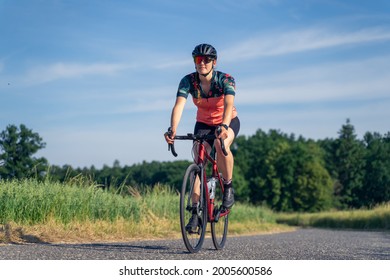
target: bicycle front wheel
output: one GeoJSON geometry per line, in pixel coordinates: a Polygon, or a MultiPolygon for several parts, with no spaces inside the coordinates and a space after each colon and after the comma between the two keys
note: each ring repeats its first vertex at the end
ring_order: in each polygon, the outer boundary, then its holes
{"type": "Polygon", "coordinates": [[[196,164],[191,164],[187,169],[183,181],[180,199],[180,222],[182,235],[185,245],[189,252],[194,253],[198,252],[201,248],[204,242],[207,223],[207,206],[205,198],[205,193],[201,185],[200,190],[200,197],[194,194],[194,186],[196,181],[202,183],[200,169],[196,164]],[[198,220],[198,225],[195,231],[190,231],[185,227],[191,218],[195,213],[198,220]],[[194,202],[197,197],[198,203],[194,202]]]}
{"type": "Polygon", "coordinates": [[[217,250],[221,250],[225,245],[227,237],[228,229],[228,213],[226,209],[222,209],[222,199],[223,195],[219,180],[216,183],[215,195],[214,206],[214,217],[219,219],[211,222],[211,231],[212,239],[214,246],[217,250]]]}

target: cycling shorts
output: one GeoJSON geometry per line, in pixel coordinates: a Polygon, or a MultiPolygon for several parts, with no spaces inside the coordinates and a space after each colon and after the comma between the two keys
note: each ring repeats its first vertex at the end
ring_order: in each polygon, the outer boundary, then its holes
{"type": "MultiPolygon", "coordinates": [[[[214,134],[216,129],[219,126],[211,126],[201,122],[196,122],[194,129],[194,134],[208,134],[206,135],[214,134]]],[[[235,139],[236,138],[239,132],[240,128],[240,122],[238,117],[234,117],[231,121],[230,125],[229,126],[233,131],[235,135],[235,139]]],[[[208,142],[211,147],[213,146],[213,140],[207,140],[207,144],[208,142]]]]}

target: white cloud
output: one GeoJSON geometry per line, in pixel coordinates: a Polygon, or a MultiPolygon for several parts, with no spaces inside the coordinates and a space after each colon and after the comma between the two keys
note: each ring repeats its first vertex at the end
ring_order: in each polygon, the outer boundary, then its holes
{"type": "Polygon", "coordinates": [[[388,66],[390,63],[390,56],[360,61],[330,63],[323,65],[317,65],[307,68],[302,68],[287,72],[281,73],[274,73],[267,76],[255,77],[240,81],[240,97],[237,96],[237,102],[244,104],[284,103],[295,102],[302,103],[326,101],[348,100],[346,99],[356,100],[388,97],[390,90],[390,69],[388,66]]]}
{"type": "Polygon", "coordinates": [[[83,76],[94,75],[113,75],[119,72],[134,67],[131,65],[126,64],[104,63],[85,64],[73,63],[64,63],[61,62],[53,64],[44,66],[39,66],[30,70],[27,74],[24,82],[29,85],[34,84],[40,84],[49,82],[60,79],[69,78],[78,78],[83,76]]]}
{"type": "Polygon", "coordinates": [[[168,59],[170,60],[168,62],[162,61],[158,63],[154,66],[153,67],[157,69],[171,69],[174,67],[186,67],[192,65],[192,61],[191,58],[185,58],[181,60],[168,59]]]}
{"type": "Polygon", "coordinates": [[[336,32],[322,28],[313,28],[282,33],[268,34],[262,34],[237,44],[230,48],[221,51],[224,60],[235,61],[243,59],[249,59],[258,57],[284,55],[292,53],[334,47],[352,44],[358,44],[383,40],[390,40],[390,30],[379,28],[368,28],[350,32],[336,32]]]}

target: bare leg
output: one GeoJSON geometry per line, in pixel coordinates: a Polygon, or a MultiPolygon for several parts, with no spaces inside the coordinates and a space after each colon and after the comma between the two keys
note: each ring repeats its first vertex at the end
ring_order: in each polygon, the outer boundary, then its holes
{"type": "Polygon", "coordinates": [[[230,127],[228,131],[229,137],[224,140],[225,148],[228,154],[227,156],[224,155],[221,148],[220,141],[219,139],[215,140],[215,143],[217,155],[217,165],[219,170],[222,174],[223,178],[227,181],[231,180],[233,176],[233,172],[234,160],[233,156],[230,150],[230,147],[234,139],[234,133],[233,131],[230,127]]]}
{"type": "MultiPolygon", "coordinates": [[[[199,202],[200,194],[200,173],[195,179],[194,186],[194,190],[192,196],[192,204],[195,205],[199,202]]],[[[195,156],[194,160],[196,164],[198,160],[197,154],[198,148],[198,143],[194,143],[193,150],[195,156]]],[[[211,148],[209,144],[208,143],[204,143],[208,153],[212,152],[211,151],[211,148]]]]}
{"type": "Polygon", "coordinates": [[[194,187],[192,195],[192,205],[195,206],[199,202],[200,194],[200,181],[199,176],[196,176],[194,184],[194,187]]]}
{"type": "Polygon", "coordinates": [[[216,139],[215,143],[217,154],[217,161],[218,169],[221,171],[224,183],[223,204],[222,202],[223,207],[229,209],[233,206],[234,202],[234,191],[232,185],[233,170],[234,160],[233,156],[230,150],[230,147],[234,139],[234,132],[230,127],[228,130],[228,137],[224,141],[225,147],[227,154],[227,156],[224,155],[221,148],[220,141],[216,139]]]}

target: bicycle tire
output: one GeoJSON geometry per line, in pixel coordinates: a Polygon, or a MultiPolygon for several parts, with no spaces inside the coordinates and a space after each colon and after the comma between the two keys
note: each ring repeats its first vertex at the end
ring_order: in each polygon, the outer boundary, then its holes
{"type": "MultiPolygon", "coordinates": [[[[220,250],[224,248],[227,239],[228,229],[228,214],[219,217],[218,221],[215,221],[215,220],[211,222],[211,231],[212,239],[215,249],[220,250]]],[[[223,193],[222,195],[222,189],[218,180],[216,183],[215,193],[214,206],[214,216],[221,209],[223,193]]]]}
{"type": "Polygon", "coordinates": [[[201,178],[200,170],[199,166],[195,164],[191,164],[187,169],[183,181],[182,188],[180,198],[180,223],[182,235],[183,240],[186,247],[189,252],[194,253],[198,252],[201,248],[204,242],[207,224],[207,205],[205,197],[205,193],[201,186],[201,195],[198,206],[198,220],[199,218],[198,233],[191,233],[187,232],[186,227],[186,223],[188,223],[189,219],[192,215],[192,201],[191,199],[195,177],[198,176],[201,178]]]}

